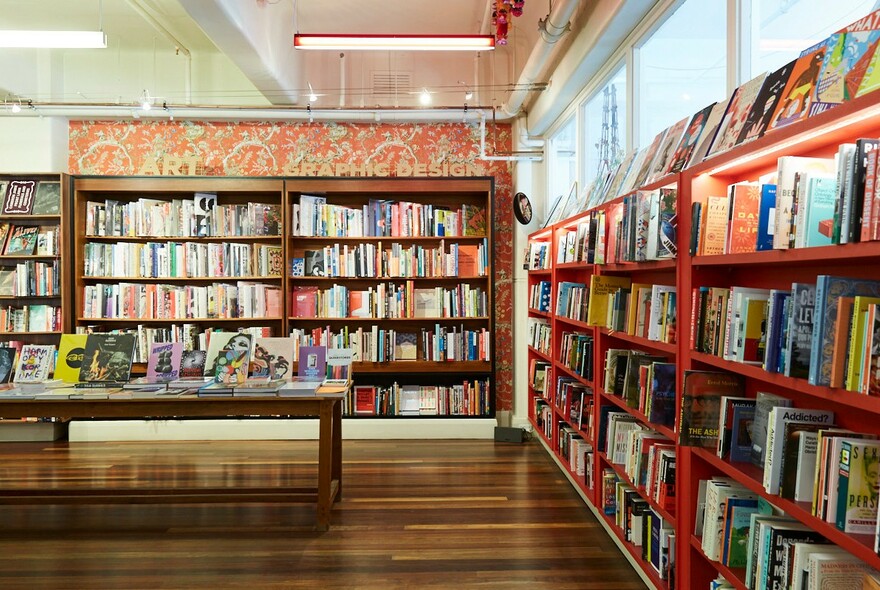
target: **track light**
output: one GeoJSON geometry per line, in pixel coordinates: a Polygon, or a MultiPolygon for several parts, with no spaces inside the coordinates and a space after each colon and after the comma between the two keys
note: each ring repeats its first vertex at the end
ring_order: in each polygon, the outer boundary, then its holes
{"type": "Polygon", "coordinates": [[[420,103],[423,105],[430,105],[432,101],[431,96],[426,88],[420,93],[420,103]]]}
{"type": "Polygon", "coordinates": [[[21,109],[20,102],[16,102],[11,105],[11,112],[14,113],[20,113],[21,109]]]}
{"type": "Polygon", "coordinates": [[[163,102],[163,108],[168,114],[170,122],[174,120],[174,116],[173,113],[169,107],[168,107],[166,102],[163,102]]]}
{"type": "Polygon", "coordinates": [[[318,97],[315,93],[309,81],[308,85],[309,91],[309,102],[313,102],[317,101],[318,97]]]}
{"type": "Polygon", "coordinates": [[[473,91],[472,91],[468,89],[465,93],[465,100],[470,100],[472,99],[474,95],[473,91]]]}

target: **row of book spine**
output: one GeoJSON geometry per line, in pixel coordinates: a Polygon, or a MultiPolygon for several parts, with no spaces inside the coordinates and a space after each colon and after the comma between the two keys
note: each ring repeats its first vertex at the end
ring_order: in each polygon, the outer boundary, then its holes
{"type": "Polygon", "coordinates": [[[438,287],[430,288],[415,288],[413,280],[401,284],[392,282],[379,284],[366,290],[356,290],[344,285],[335,285],[326,289],[309,286],[295,286],[293,290],[292,314],[297,317],[343,318],[352,317],[386,319],[394,318],[483,317],[488,316],[488,295],[484,288],[463,283],[451,288],[438,287]]]}
{"type": "Polygon", "coordinates": [[[456,361],[491,361],[492,347],[492,333],[484,328],[477,330],[435,324],[432,328],[422,328],[417,332],[404,332],[384,329],[376,325],[336,331],[326,328],[307,329],[295,328],[290,332],[300,345],[311,346],[345,347],[354,350],[354,360],[360,362],[423,361],[441,362],[456,361]]]}
{"type": "MultiPolygon", "coordinates": [[[[675,567],[675,531],[672,523],[654,509],[642,495],[642,491],[620,477],[613,468],[604,468],[602,474],[600,501],[604,513],[611,518],[625,540],[637,549],[641,549],[642,559],[651,566],[661,580],[672,580],[675,567]]],[[[662,459],[663,475],[668,478],[674,476],[674,457],[662,459]]],[[[658,487],[668,485],[661,482],[658,487]]]]}
{"type": "Polygon", "coordinates": [[[282,294],[280,287],[257,282],[239,281],[235,283],[215,283],[203,286],[189,285],[126,283],[100,283],[84,286],[82,318],[127,319],[155,319],[250,318],[263,317],[280,318],[282,310],[281,302],[282,294]]]}
{"type": "Polygon", "coordinates": [[[590,489],[592,488],[592,478],[595,467],[595,454],[592,446],[577,430],[561,420],[558,426],[559,438],[556,450],[560,457],[568,463],[568,467],[575,477],[590,489]]]}
{"type": "Polygon", "coordinates": [[[552,329],[549,321],[542,318],[533,318],[529,317],[527,321],[528,341],[528,345],[545,355],[550,356],[552,351],[552,329]]]}
{"type": "Polygon", "coordinates": [[[62,308],[58,306],[39,304],[16,307],[9,306],[0,308],[0,331],[17,333],[36,332],[47,332],[60,331],[62,327],[62,308]]]}
{"type": "Polygon", "coordinates": [[[330,203],[323,197],[311,195],[301,195],[298,203],[293,204],[293,236],[348,237],[403,237],[485,235],[485,209],[464,203],[454,210],[429,204],[399,200],[395,201],[372,199],[360,208],[349,207],[330,203]]]}
{"type": "Polygon", "coordinates": [[[347,415],[364,416],[413,416],[436,415],[474,416],[489,415],[491,411],[490,396],[490,384],[488,379],[476,379],[452,385],[403,385],[396,383],[389,386],[367,385],[357,385],[352,388],[343,403],[343,413],[347,415]]]}
{"type": "Polygon", "coordinates": [[[627,406],[638,411],[646,416],[651,424],[672,428],[675,417],[675,375],[676,365],[663,355],[651,354],[637,350],[609,348],[605,354],[605,363],[603,379],[603,389],[605,393],[624,399],[627,406]]]}
{"type": "Polygon", "coordinates": [[[281,246],[261,244],[239,244],[226,242],[210,243],[184,242],[153,242],[141,243],[119,242],[115,243],[87,242],[83,247],[84,267],[84,277],[190,278],[262,276],[267,277],[280,277],[283,269],[281,246]]]}
{"type": "Polygon", "coordinates": [[[134,201],[121,201],[109,199],[103,202],[88,201],[85,206],[85,236],[166,237],[194,237],[271,236],[280,235],[280,205],[252,202],[245,205],[233,204],[216,204],[216,195],[213,203],[207,210],[202,199],[181,199],[161,200],[144,198],[134,201]]]}
{"type": "MultiPolygon", "coordinates": [[[[465,244],[451,243],[448,247],[441,241],[439,248],[426,248],[418,244],[407,247],[399,243],[393,243],[390,248],[383,248],[382,243],[349,245],[345,244],[336,244],[324,247],[321,257],[324,264],[324,277],[369,277],[373,278],[486,276],[489,268],[489,255],[487,239],[478,244],[465,244]]],[[[307,250],[303,263],[303,274],[309,274],[309,269],[305,267],[307,261],[313,258],[307,250]]],[[[293,269],[297,268],[296,261],[292,261],[293,269]]]]}
{"type": "Polygon", "coordinates": [[[60,295],[61,289],[59,273],[59,261],[43,262],[30,260],[16,264],[14,268],[0,268],[0,296],[8,297],[53,296],[60,295]]]}

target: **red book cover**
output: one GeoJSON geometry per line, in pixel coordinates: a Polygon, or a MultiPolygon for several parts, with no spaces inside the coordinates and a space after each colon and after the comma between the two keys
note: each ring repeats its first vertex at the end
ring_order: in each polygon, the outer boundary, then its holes
{"type": "Polygon", "coordinates": [[[355,414],[360,415],[376,415],[376,390],[375,386],[354,386],[355,410],[355,414]]]}
{"type": "Polygon", "coordinates": [[[316,301],[318,288],[314,286],[296,286],[293,291],[293,304],[292,315],[296,317],[316,317],[316,301]]]}
{"type": "Polygon", "coordinates": [[[727,252],[731,254],[748,253],[756,251],[757,238],[760,212],[760,202],[761,192],[760,185],[756,183],[738,183],[731,186],[730,204],[731,208],[727,252]]]}

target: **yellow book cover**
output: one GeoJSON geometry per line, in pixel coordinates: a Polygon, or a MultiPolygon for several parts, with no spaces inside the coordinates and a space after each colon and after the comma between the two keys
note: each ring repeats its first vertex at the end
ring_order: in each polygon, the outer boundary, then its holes
{"type": "Polygon", "coordinates": [[[851,333],[850,337],[845,386],[847,390],[859,392],[861,388],[862,357],[861,352],[864,348],[867,306],[874,304],[880,304],[880,298],[863,296],[856,296],[854,299],[851,324],[851,333]]]}
{"type": "Polygon", "coordinates": [[[641,301],[640,292],[643,289],[647,289],[650,293],[651,284],[633,283],[630,290],[631,294],[627,312],[627,328],[626,333],[629,335],[636,335],[637,322],[639,311],[639,305],[641,301]]]}
{"type": "Polygon", "coordinates": [[[631,280],[626,277],[621,277],[605,275],[599,276],[594,274],[591,278],[589,303],[587,319],[587,323],[594,326],[604,326],[607,317],[609,297],[619,289],[628,289],[631,284],[631,280]]]}
{"type": "Polygon", "coordinates": [[[60,338],[57,361],[55,367],[54,378],[59,379],[67,383],[75,383],[79,382],[80,370],[83,359],[86,344],[87,334],[62,334],[60,338]]]}

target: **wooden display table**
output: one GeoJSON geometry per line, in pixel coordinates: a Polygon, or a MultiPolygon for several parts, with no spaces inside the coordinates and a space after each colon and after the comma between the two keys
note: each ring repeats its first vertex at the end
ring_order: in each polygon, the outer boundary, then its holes
{"type": "Polygon", "coordinates": [[[317,502],[317,530],[328,530],[332,505],[341,498],[342,488],[341,431],[341,397],[329,397],[261,397],[255,398],[209,397],[79,400],[0,400],[0,417],[17,418],[24,416],[54,416],[78,418],[206,417],[254,415],[315,416],[319,417],[318,479],[317,488],[215,488],[209,487],[187,488],[89,489],[0,489],[0,504],[65,503],[182,503],[259,502],[317,502]]]}

